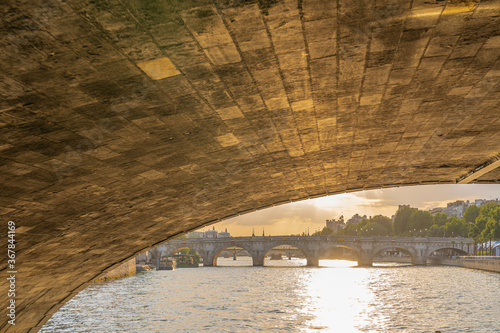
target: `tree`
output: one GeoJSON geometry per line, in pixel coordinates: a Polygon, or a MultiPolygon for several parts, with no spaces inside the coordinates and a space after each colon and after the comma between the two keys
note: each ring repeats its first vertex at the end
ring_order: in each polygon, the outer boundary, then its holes
{"type": "Polygon", "coordinates": [[[388,229],[384,226],[380,224],[373,222],[369,222],[369,223],[365,225],[362,229],[362,235],[365,236],[380,236],[387,235],[388,229]]]}
{"type": "Polygon", "coordinates": [[[481,215],[483,216],[487,216],[492,218],[495,220],[499,221],[500,219],[500,204],[498,204],[494,202],[490,202],[480,208],[480,213],[478,217],[478,219],[481,215]]]}
{"type": "Polygon", "coordinates": [[[490,232],[492,239],[496,240],[500,240],[500,221],[496,221],[494,225],[492,227],[490,232]]]}
{"type": "Polygon", "coordinates": [[[338,235],[355,236],[373,236],[388,235],[392,234],[392,220],[385,216],[381,215],[377,215],[369,218],[364,218],[357,223],[347,223],[346,227],[339,231],[338,235]]]}
{"type": "Polygon", "coordinates": [[[433,224],[433,216],[429,213],[431,212],[425,211],[424,211],[417,210],[413,211],[409,218],[409,222],[408,227],[410,231],[413,230],[422,230],[430,228],[433,224]]]}
{"type": "Polygon", "coordinates": [[[397,210],[394,220],[393,228],[396,235],[402,235],[408,231],[409,229],[409,219],[412,213],[416,210],[415,208],[411,208],[408,206],[404,206],[397,210]]]}
{"type": "Polygon", "coordinates": [[[385,235],[389,235],[392,234],[393,225],[392,220],[388,217],[381,215],[377,215],[371,218],[371,222],[378,224],[382,226],[386,229],[385,235]]]}
{"type": "Polygon", "coordinates": [[[334,235],[334,230],[325,226],[318,234],[318,235],[323,236],[327,236],[334,235]]]}
{"type": "Polygon", "coordinates": [[[500,204],[494,202],[490,202],[485,205],[480,207],[479,214],[475,220],[475,223],[471,224],[469,231],[469,237],[474,238],[476,241],[483,242],[490,239],[500,239],[500,235],[498,235],[496,223],[500,221],[500,204]]]}
{"type": "Polygon", "coordinates": [[[448,219],[447,214],[443,213],[436,213],[434,216],[434,224],[438,225],[439,226],[443,226],[447,223],[448,219]]]}
{"type": "Polygon", "coordinates": [[[193,249],[189,248],[184,248],[177,252],[180,254],[185,254],[192,255],[194,258],[195,262],[199,263],[198,262],[200,261],[200,257],[198,253],[193,249]]]}
{"type": "Polygon", "coordinates": [[[480,237],[481,231],[478,225],[474,223],[469,225],[469,230],[468,237],[472,238],[477,241],[480,237]]]}
{"type": "Polygon", "coordinates": [[[347,236],[357,236],[357,227],[355,223],[347,223],[346,227],[338,232],[340,233],[347,236]]]}
{"type": "Polygon", "coordinates": [[[440,226],[436,224],[434,224],[428,229],[427,234],[427,236],[430,237],[443,237],[445,233],[445,228],[444,226],[440,226]]]}
{"type": "Polygon", "coordinates": [[[470,205],[466,210],[463,216],[464,220],[468,223],[475,223],[476,218],[479,216],[480,211],[480,207],[479,207],[475,205],[470,205]]]}
{"type": "Polygon", "coordinates": [[[459,217],[453,216],[449,222],[447,222],[445,226],[446,236],[453,236],[457,237],[459,236],[464,237],[468,237],[467,236],[469,232],[469,224],[462,219],[457,218],[459,217]]]}
{"type": "Polygon", "coordinates": [[[356,228],[359,230],[360,230],[370,222],[370,219],[366,218],[363,218],[362,220],[355,224],[356,228]]]}
{"type": "Polygon", "coordinates": [[[481,238],[485,241],[491,239],[495,240],[500,239],[500,221],[494,219],[490,217],[487,222],[485,226],[485,227],[481,233],[481,238]]]}

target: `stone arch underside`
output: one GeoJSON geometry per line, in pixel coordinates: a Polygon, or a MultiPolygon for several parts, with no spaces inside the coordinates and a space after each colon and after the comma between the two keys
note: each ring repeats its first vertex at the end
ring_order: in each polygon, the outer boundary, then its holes
{"type": "Polygon", "coordinates": [[[399,246],[384,246],[378,247],[373,251],[372,260],[379,254],[382,252],[389,250],[395,249],[403,252],[410,255],[412,264],[415,264],[415,258],[419,256],[418,250],[411,246],[397,245],[399,246]]]}
{"type": "Polygon", "coordinates": [[[225,244],[223,245],[218,247],[213,251],[211,256],[209,257],[209,261],[211,261],[213,266],[217,266],[217,259],[221,252],[227,249],[234,248],[232,247],[240,248],[244,250],[249,253],[252,257],[253,259],[252,252],[254,251],[249,250],[246,245],[236,244],[225,244]]]}
{"type": "Polygon", "coordinates": [[[300,250],[304,255],[308,255],[307,247],[301,244],[296,244],[293,242],[289,242],[281,241],[278,243],[279,242],[268,244],[264,247],[262,252],[264,257],[267,256],[270,251],[280,246],[287,246],[296,248],[300,250]]]}
{"type": "Polygon", "coordinates": [[[454,252],[459,255],[466,255],[469,253],[466,251],[473,251],[473,245],[470,245],[468,250],[467,245],[463,246],[458,246],[454,247],[450,246],[443,246],[430,248],[427,252],[427,256],[429,256],[435,252],[441,250],[450,250],[454,252]]]}
{"type": "Polygon", "coordinates": [[[329,245],[323,246],[319,252],[319,255],[322,256],[323,254],[331,249],[338,248],[342,248],[347,249],[354,253],[357,256],[359,256],[360,250],[357,246],[343,245],[337,244],[339,245],[329,245]]]}
{"type": "Polygon", "coordinates": [[[296,244],[293,242],[280,241],[279,243],[271,244],[267,246],[265,246],[263,251],[261,251],[261,255],[259,257],[260,260],[262,260],[262,265],[264,264],[264,260],[271,250],[278,248],[276,247],[284,246],[288,246],[300,250],[302,253],[306,258],[311,255],[310,251],[308,251],[307,247],[305,247],[301,244],[296,244]]]}
{"type": "Polygon", "coordinates": [[[354,254],[356,260],[359,260],[360,256],[360,249],[355,246],[346,245],[342,245],[338,244],[340,245],[330,245],[324,246],[319,250],[317,255],[319,260],[321,260],[327,252],[333,249],[343,248],[348,250],[354,254]]]}
{"type": "Polygon", "coordinates": [[[175,247],[170,247],[166,249],[166,255],[169,256],[170,256],[179,251],[185,249],[190,249],[195,250],[204,260],[206,256],[204,252],[201,248],[194,246],[177,246],[175,247]]]}
{"type": "MultiPolygon", "coordinates": [[[[0,209],[3,221],[15,220],[17,228],[18,274],[17,323],[14,328],[1,321],[0,329],[19,332],[39,328],[60,306],[104,271],[154,246],[183,233],[240,214],[288,202],[349,191],[390,186],[464,182],[499,183],[500,134],[498,121],[500,26],[499,1],[482,1],[472,4],[447,1],[420,3],[409,8],[407,1],[395,0],[382,7],[374,1],[279,0],[274,2],[181,0],[113,3],[71,0],[63,2],[1,2],[0,58],[0,209]]],[[[0,270],[7,272],[6,260],[0,260],[0,270]]],[[[1,293],[0,302],[6,304],[7,293],[1,293]]]]}

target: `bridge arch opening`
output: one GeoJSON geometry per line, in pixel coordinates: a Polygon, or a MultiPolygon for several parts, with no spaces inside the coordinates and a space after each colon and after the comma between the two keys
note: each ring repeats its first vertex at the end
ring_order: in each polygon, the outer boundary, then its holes
{"type": "Polygon", "coordinates": [[[203,257],[202,257],[198,251],[192,248],[188,247],[181,247],[171,251],[167,251],[163,252],[165,256],[172,257],[176,260],[178,268],[187,267],[197,267],[203,265],[204,261],[203,257]]]}
{"type": "Polygon", "coordinates": [[[286,244],[275,246],[268,250],[264,257],[264,266],[273,267],[299,267],[307,265],[307,257],[304,251],[298,247],[286,244]]]}
{"type": "Polygon", "coordinates": [[[374,266],[379,266],[410,265],[415,264],[415,258],[413,254],[407,249],[403,247],[386,247],[375,252],[373,256],[373,260],[374,266]]]}
{"type": "Polygon", "coordinates": [[[240,246],[230,246],[219,250],[215,255],[213,262],[213,266],[228,267],[233,267],[238,266],[242,267],[249,266],[253,266],[253,260],[252,256],[249,251],[244,248],[240,246]]]}
{"type": "Polygon", "coordinates": [[[319,267],[352,267],[356,266],[359,259],[359,255],[357,251],[351,247],[345,246],[335,245],[327,248],[320,252],[319,259],[319,267]]]}
{"type": "Polygon", "coordinates": [[[460,248],[449,247],[447,248],[441,248],[432,252],[428,255],[428,258],[435,259],[452,259],[461,256],[469,255],[467,254],[469,253],[465,250],[460,248]]]}
{"type": "MultiPolygon", "coordinates": [[[[201,248],[202,253],[210,258],[211,257],[213,252],[211,253],[208,252],[202,249],[201,248]]],[[[358,253],[354,250],[349,248],[350,247],[344,247],[342,248],[352,250],[355,255],[352,257],[356,257],[354,258],[359,259],[358,257],[358,253]]],[[[320,266],[330,266],[322,260],[318,262],[320,266]]],[[[339,233],[339,236],[334,236],[334,238],[340,237],[344,237],[347,238],[350,236],[345,236],[341,233],[339,233]]],[[[357,234],[351,236],[354,237],[359,240],[358,237],[360,235],[355,235],[357,234]]],[[[257,236],[253,238],[256,239],[260,239],[260,236],[257,236]]],[[[273,238],[270,237],[266,237],[266,239],[269,238],[272,240],[273,238]]],[[[214,265],[218,266],[217,262],[216,261],[214,265]]],[[[189,243],[189,240],[185,241],[189,243]]],[[[253,261],[252,259],[252,265],[253,263],[254,259],[253,261]]],[[[328,237],[324,238],[327,239],[328,239],[328,237]]],[[[303,236],[305,236],[305,232],[304,234],[303,236]]],[[[293,236],[297,236],[299,235],[295,235],[293,236]]],[[[228,241],[231,239],[227,239],[228,241]]],[[[411,254],[409,254],[410,256],[411,258],[411,254]]],[[[302,238],[302,235],[300,235],[301,236],[302,238]]],[[[230,242],[226,243],[227,244],[230,242]]],[[[264,238],[263,236],[262,238],[264,238]]],[[[291,236],[290,238],[292,238],[291,236]]],[[[185,246],[184,248],[186,248],[185,246]]],[[[182,249],[181,247],[180,249],[182,249]]],[[[212,262],[211,260],[210,262],[212,262]]],[[[288,236],[287,237],[288,239],[288,236]]],[[[282,240],[282,237],[281,238],[282,240]]],[[[337,247],[338,249],[338,246],[337,247]]]]}

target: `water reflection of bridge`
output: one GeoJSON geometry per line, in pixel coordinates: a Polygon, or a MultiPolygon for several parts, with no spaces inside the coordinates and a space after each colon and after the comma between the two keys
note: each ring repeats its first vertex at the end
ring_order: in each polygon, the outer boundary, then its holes
{"type": "Polygon", "coordinates": [[[386,251],[401,251],[406,253],[410,256],[412,265],[426,265],[428,256],[435,252],[447,249],[461,255],[470,254],[473,250],[473,240],[468,238],[444,238],[394,237],[339,237],[307,236],[267,236],[265,237],[244,237],[210,238],[177,239],[165,243],[157,248],[163,255],[168,255],[185,248],[195,249],[203,259],[204,266],[216,266],[216,260],[223,250],[234,248],[241,248],[247,251],[252,258],[254,266],[263,266],[266,255],[274,248],[286,245],[299,248],[307,259],[307,266],[318,266],[319,260],[325,253],[333,248],[346,248],[353,252],[359,266],[372,266],[374,257],[386,251]]]}

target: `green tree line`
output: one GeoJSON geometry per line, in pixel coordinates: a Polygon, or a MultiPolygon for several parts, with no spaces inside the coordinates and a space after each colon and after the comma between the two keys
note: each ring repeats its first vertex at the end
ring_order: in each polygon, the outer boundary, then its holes
{"type": "Polygon", "coordinates": [[[357,223],[348,223],[345,228],[340,230],[336,234],[332,229],[325,227],[320,231],[315,232],[313,235],[330,236],[403,236],[436,237],[469,237],[474,239],[479,242],[483,242],[490,239],[495,240],[500,240],[500,204],[492,202],[479,207],[472,205],[467,208],[462,219],[455,216],[449,218],[445,213],[438,213],[434,215],[427,211],[423,211],[406,206],[401,207],[397,212],[393,220],[387,216],[377,215],[369,218],[365,218],[357,223]]]}

